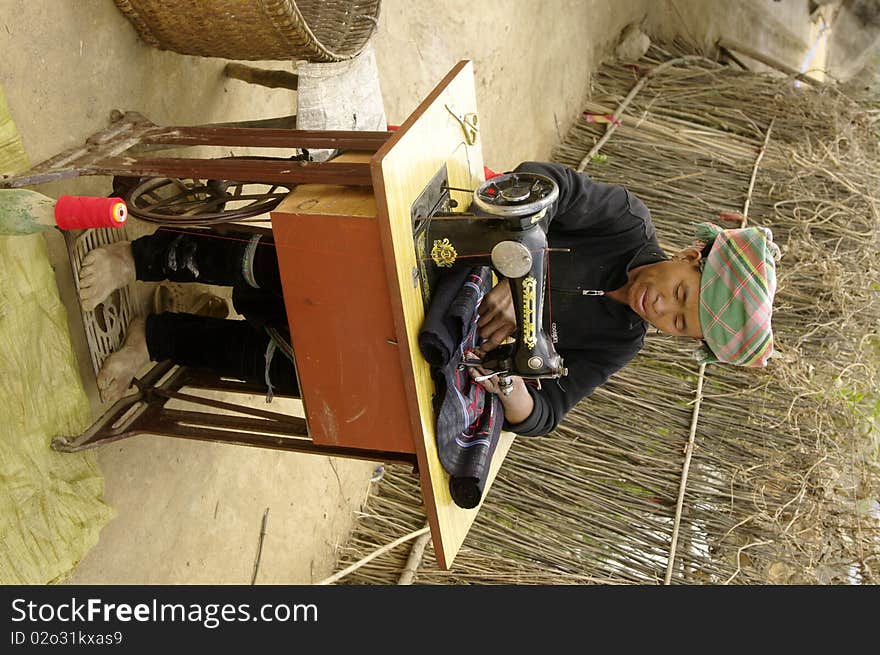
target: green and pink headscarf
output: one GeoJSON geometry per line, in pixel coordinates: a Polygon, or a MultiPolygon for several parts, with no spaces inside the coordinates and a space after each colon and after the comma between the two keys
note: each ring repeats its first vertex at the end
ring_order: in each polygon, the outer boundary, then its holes
{"type": "Polygon", "coordinates": [[[702,273],[699,311],[704,343],[698,354],[701,363],[722,362],[745,366],[764,366],[773,352],[773,337],[771,325],[772,304],[776,288],[776,262],[780,256],[779,247],[774,243],[769,229],[758,227],[748,227],[737,229],[723,229],[711,222],[696,224],[696,239],[712,246],[704,261],[702,273]]]}

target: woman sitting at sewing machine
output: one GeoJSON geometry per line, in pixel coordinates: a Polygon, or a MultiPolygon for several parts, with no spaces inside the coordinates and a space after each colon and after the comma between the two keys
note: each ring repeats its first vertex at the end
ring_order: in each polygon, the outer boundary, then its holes
{"type": "MultiPolygon", "coordinates": [[[[568,371],[562,378],[542,380],[540,388],[516,376],[495,376],[479,381],[488,391],[499,395],[505,410],[505,428],[524,436],[550,433],[569,410],[639,353],[649,324],[664,332],[701,341],[704,359],[748,366],[764,365],[774,349],[770,323],[778,251],[768,230],[760,228],[723,230],[708,222],[698,226],[698,244],[668,258],[658,244],[648,208],[623,187],[596,182],[560,164],[526,162],[516,169],[553,179],[560,193],[541,221],[552,253],[546,328],[568,371]]],[[[228,234],[221,238],[209,231],[160,229],[152,235],[89,252],[80,274],[80,297],[85,310],[93,309],[115,290],[137,279],[194,282],[232,286],[234,306],[249,320],[239,321],[167,312],[133,320],[124,346],[107,360],[97,379],[105,402],[122,397],[137,372],[148,362],[169,359],[180,365],[210,368],[222,375],[266,384],[268,390],[297,394],[296,376],[289,348],[281,335],[287,328],[277,258],[271,237],[228,234]]],[[[479,308],[483,352],[491,351],[517,330],[509,284],[504,280],[485,296],[479,308]]],[[[486,376],[486,371],[474,366],[470,373],[476,378],[486,376]]]]}
{"type": "MultiPolygon", "coordinates": [[[[747,366],[764,365],[774,349],[770,321],[775,285],[775,261],[780,253],[767,229],[753,227],[726,231],[708,222],[697,226],[697,243],[668,258],[660,248],[647,207],[623,187],[596,182],[562,165],[526,162],[515,170],[553,178],[559,188],[559,198],[546,214],[551,276],[549,288],[551,314],[546,327],[568,371],[564,377],[542,381],[540,389],[518,377],[494,376],[479,382],[489,391],[500,395],[505,411],[505,428],[521,435],[540,435],[550,433],[575,404],[592,392],[639,353],[649,324],[668,334],[701,341],[701,359],[747,366]]],[[[504,279],[481,301],[479,326],[484,352],[492,350],[517,329],[509,285],[504,279]]],[[[478,367],[470,368],[473,378],[483,378],[488,371],[478,367]]]]}

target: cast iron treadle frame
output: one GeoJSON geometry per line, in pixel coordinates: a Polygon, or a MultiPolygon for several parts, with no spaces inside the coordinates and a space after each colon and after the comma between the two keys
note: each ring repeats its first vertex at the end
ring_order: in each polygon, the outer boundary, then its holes
{"type": "Polygon", "coordinates": [[[415,454],[369,450],[312,443],[309,437],[305,419],[180,392],[183,387],[261,394],[266,390],[257,385],[221,378],[211,372],[181,367],[167,361],[156,364],[141,380],[135,380],[137,392],[118,401],[86,431],[75,437],[58,437],[51,443],[54,450],[64,452],[77,452],[131,437],[145,434],[257,447],[296,452],[416,465],[415,454]],[[188,410],[174,410],[164,407],[172,398],[207,407],[251,415],[242,417],[188,410]]]}
{"type": "MultiPolygon", "coordinates": [[[[311,131],[291,129],[295,116],[241,123],[194,126],[157,126],[137,112],[112,112],[110,126],[88,138],[84,145],[67,150],[19,175],[0,177],[0,188],[17,188],[86,175],[107,175],[138,178],[167,177],[228,180],[258,183],[311,183],[372,187],[371,163],[294,161],[283,157],[200,158],[144,157],[138,155],[169,147],[210,145],[295,149],[307,148],[377,152],[392,134],[384,131],[311,131]]],[[[417,469],[416,454],[317,444],[309,438],[306,419],[180,392],[183,387],[265,394],[265,389],[248,383],[223,379],[212,373],[162,362],[154,366],[143,378],[134,382],[137,392],[116,402],[103,416],[81,435],[56,437],[51,447],[61,452],[74,452],[144,434],[244,445],[288,451],[411,464],[417,469]],[[172,398],[245,416],[166,408],[172,398]]],[[[258,232],[257,226],[238,225],[237,229],[258,232]]]]}
{"type": "Polygon", "coordinates": [[[137,112],[113,112],[110,127],[89,137],[84,145],[72,148],[20,174],[0,178],[0,188],[17,188],[85,175],[106,175],[128,177],[174,177],[192,179],[213,179],[260,183],[318,183],[363,186],[372,186],[370,163],[293,161],[285,158],[201,158],[141,157],[128,150],[137,147],[141,152],[168,147],[208,145],[213,146],[241,146],[292,149],[306,148],[351,150],[376,152],[392,134],[379,131],[315,131],[261,127],[231,127],[227,125],[178,126],[157,126],[137,112]]]}

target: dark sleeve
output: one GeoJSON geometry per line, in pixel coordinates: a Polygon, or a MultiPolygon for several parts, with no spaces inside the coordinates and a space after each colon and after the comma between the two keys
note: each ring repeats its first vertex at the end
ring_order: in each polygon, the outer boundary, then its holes
{"type": "Polygon", "coordinates": [[[554,380],[542,380],[542,387],[538,389],[530,383],[525,384],[534,402],[534,408],[529,417],[519,424],[510,424],[505,421],[504,428],[521,436],[538,436],[547,434],[553,431],[572,407],[591,394],[613,374],[627,364],[641,348],[641,344],[615,349],[565,351],[564,360],[569,372],[567,376],[554,380]]]}
{"type": "MultiPolygon", "coordinates": [[[[594,181],[586,175],[557,163],[525,162],[516,167],[515,172],[528,172],[546,176],[554,180],[559,187],[559,197],[547,214],[545,227],[549,235],[562,234],[609,236],[630,234],[629,238],[641,243],[654,238],[654,229],[647,206],[623,187],[594,181]]],[[[632,341],[626,338],[624,342],[589,350],[567,351],[563,356],[570,375],[558,380],[542,380],[542,389],[527,385],[535,405],[533,412],[525,421],[516,425],[505,424],[505,428],[523,436],[545,435],[555,429],[568,411],[632,359],[642,347],[643,340],[632,341]]]]}
{"type": "Polygon", "coordinates": [[[653,226],[647,206],[622,186],[594,181],[587,175],[560,164],[539,162],[523,162],[513,172],[529,172],[554,179],[559,188],[559,198],[548,211],[545,227],[549,234],[578,233],[582,234],[615,232],[620,228],[616,223],[623,217],[633,216],[653,234],[653,226]]]}

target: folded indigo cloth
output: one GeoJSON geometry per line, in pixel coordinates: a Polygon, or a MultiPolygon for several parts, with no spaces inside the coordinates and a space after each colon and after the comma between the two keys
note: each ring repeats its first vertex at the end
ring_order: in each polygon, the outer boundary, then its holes
{"type": "Polygon", "coordinates": [[[482,298],[492,287],[491,270],[487,267],[452,269],[437,282],[419,339],[422,353],[431,366],[437,392],[434,398],[434,406],[437,417],[436,436],[440,462],[450,476],[450,490],[454,502],[461,507],[472,508],[479,504],[488,474],[492,456],[497,446],[503,421],[503,408],[497,396],[486,392],[460,365],[466,352],[480,345],[476,325],[479,318],[477,309],[482,298]]]}
{"type": "Polygon", "coordinates": [[[456,505],[465,509],[471,509],[477,507],[480,503],[485,485],[486,477],[479,478],[475,477],[462,477],[450,476],[449,487],[451,496],[456,505]]]}

